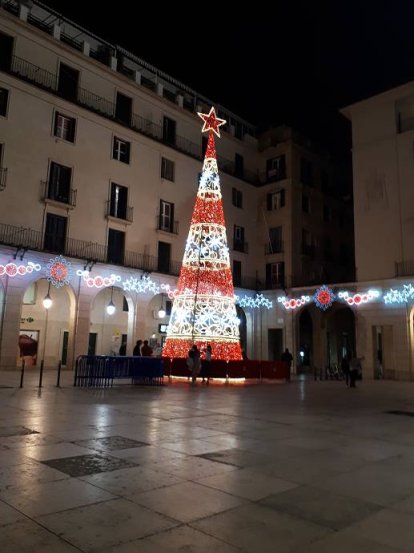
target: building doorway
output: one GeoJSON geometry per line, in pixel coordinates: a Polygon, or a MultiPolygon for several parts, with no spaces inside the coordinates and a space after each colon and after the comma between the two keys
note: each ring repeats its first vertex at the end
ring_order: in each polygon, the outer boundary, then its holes
{"type": "Polygon", "coordinates": [[[274,360],[280,360],[283,350],[283,329],[268,329],[268,359],[273,361],[274,360]]]}

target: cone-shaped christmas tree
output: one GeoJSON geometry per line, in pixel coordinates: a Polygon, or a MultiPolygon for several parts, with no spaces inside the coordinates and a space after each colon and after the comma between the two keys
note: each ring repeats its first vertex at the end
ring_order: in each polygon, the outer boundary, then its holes
{"type": "Polygon", "coordinates": [[[174,294],[172,310],[167,332],[167,337],[162,356],[172,358],[187,357],[189,350],[194,343],[203,351],[208,343],[212,346],[212,359],[235,360],[242,359],[239,331],[239,321],[236,310],[225,223],[213,132],[220,137],[219,128],[225,121],[217,118],[213,107],[208,114],[198,114],[204,121],[202,132],[209,132],[208,142],[196,200],[184,254],[183,261],[177,288],[174,294]]]}

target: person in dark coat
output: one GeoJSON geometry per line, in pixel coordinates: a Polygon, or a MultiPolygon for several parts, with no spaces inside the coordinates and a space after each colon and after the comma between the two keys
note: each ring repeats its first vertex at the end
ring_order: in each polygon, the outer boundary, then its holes
{"type": "Polygon", "coordinates": [[[291,367],[293,359],[293,357],[288,348],[286,348],[284,353],[283,353],[280,360],[286,363],[288,368],[287,375],[287,381],[290,381],[291,373],[291,367]]]}
{"type": "Polygon", "coordinates": [[[347,387],[350,383],[350,366],[348,354],[347,354],[342,358],[341,365],[341,369],[344,376],[347,387]]]}
{"type": "Polygon", "coordinates": [[[137,340],[136,344],[133,350],[133,356],[141,356],[141,350],[142,340],[137,340]]]}
{"type": "Polygon", "coordinates": [[[127,345],[126,342],[123,342],[120,347],[119,351],[119,355],[122,356],[126,356],[126,349],[127,345]]]}

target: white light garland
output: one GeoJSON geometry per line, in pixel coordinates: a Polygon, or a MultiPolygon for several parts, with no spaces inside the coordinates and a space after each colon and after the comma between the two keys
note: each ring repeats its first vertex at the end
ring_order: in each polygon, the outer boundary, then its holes
{"type": "Polygon", "coordinates": [[[384,302],[387,304],[397,304],[406,303],[410,300],[414,300],[414,287],[410,284],[406,285],[403,285],[403,288],[397,289],[395,290],[391,288],[384,296],[384,302]]]}

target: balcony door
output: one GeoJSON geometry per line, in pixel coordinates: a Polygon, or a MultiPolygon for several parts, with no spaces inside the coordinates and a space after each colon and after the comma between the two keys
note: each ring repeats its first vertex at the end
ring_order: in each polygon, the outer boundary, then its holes
{"type": "Polygon", "coordinates": [[[108,263],[120,264],[122,265],[124,261],[125,237],[125,233],[114,229],[109,229],[108,234],[108,246],[107,259],[108,263]]]}
{"type": "Polygon", "coordinates": [[[60,63],[59,73],[58,88],[58,93],[65,98],[71,100],[76,100],[78,96],[79,72],[75,69],[63,63],[60,63]]]}
{"type": "Polygon", "coordinates": [[[72,173],[71,168],[63,166],[54,162],[51,162],[49,179],[48,186],[48,198],[57,201],[64,203],[69,204],[70,196],[71,173],[72,173]]]}
{"type": "Polygon", "coordinates": [[[6,34],[0,32],[0,70],[7,71],[11,69],[13,49],[14,39],[10,36],[6,34]]]}
{"type": "Polygon", "coordinates": [[[171,249],[171,244],[160,241],[158,243],[158,263],[157,268],[158,272],[168,274],[170,271],[171,249]]]}
{"type": "Polygon", "coordinates": [[[44,248],[45,250],[57,253],[64,253],[65,249],[67,224],[67,218],[59,215],[48,213],[46,219],[44,242],[44,248]]]}

